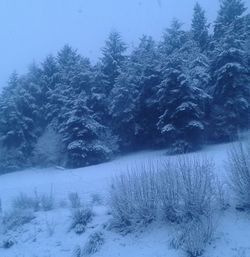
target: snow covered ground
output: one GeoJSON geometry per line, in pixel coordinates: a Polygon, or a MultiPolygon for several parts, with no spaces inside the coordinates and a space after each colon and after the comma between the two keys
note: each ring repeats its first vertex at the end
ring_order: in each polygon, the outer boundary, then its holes
{"type": "MultiPolygon", "coordinates": [[[[13,198],[22,192],[31,195],[36,191],[40,193],[53,192],[57,205],[54,210],[46,212],[35,212],[35,219],[19,228],[6,234],[0,234],[0,241],[11,237],[16,243],[9,249],[0,248],[0,257],[71,257],[73,251],[78,245],[83,247],[89,235],[95,231],[103,231],[105,241],[100,251],[92,256],[99,257],[167,257],[177,257],[186,256],[183,251],[171,248],[169,243],[171,239],[173,228],[166,224],[154,223],[141,231],[123,236],[111,231],[103,229],[104,226],[111,217],[105,204],[97,202],[92,203],[95,215],[92,221],[88,226],[85,233],[78,235],[73,231],[69,231],[71,214],[69,208],[65,206],[69,193],[77,192],[85,202],[89,202],[98,194],[105,202],[112,177],[116,175],[127,171],[128,167],[132,167],[141,163],[152,162],[173,157],[166,156],[164,151],[148,151],[120,157],[113,161],[99,165],[72,170],[65,170],[57,168],[37,169],[31,169],[0,176],[0,196],[2,200],[2,207],[4,211],[9,209],[13,198]]],[[[208,246],[203,256],[207,257],[250,257],[250,214],[236,211],[232,206],[218,218],[219,219],[214,241],[208,246]]],[[[217,175],[225,181],[225,163],[229,147],[228,143],[223,145],[209,146],[196,154],[205,156],[214,160],[217,175]]]]}

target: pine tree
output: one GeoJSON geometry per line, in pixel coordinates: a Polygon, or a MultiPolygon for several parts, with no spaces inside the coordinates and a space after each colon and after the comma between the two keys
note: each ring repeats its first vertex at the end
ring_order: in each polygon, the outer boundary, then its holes
{"type": "Polygon", "coordinates": [[[92,112],[87,106],[87,101],[85,93],[81,93],[77,98],[73,100],[73,104],[72,109],[68,110],[65,114],[63,123],[60,126],[59,131],[62,136],[63,143],[65,144],[65,154],[67,159],[66,164],[67,167],[75,168],[98,163],[108,160],[112,157],[114,148],[113,150],[111,143],[110,145],[111,137],[106,142],[104,139],[107,132],[106,128],[96,121],[92,112]]]}
{"type": "Polygon", "coordinates": [[[244,21],[243,15],[247,9],[245,6],[244,2],[241,0],[222,0],[220,4],[220,7],[217,18],[215,22],[214,31],[214,36],[216,40],[222,39],[227,33],[229,27],[233,28],[234,32],[238,34],[239,35],[245,34],[244,21]]]}
{"type": "Polygon", "coordinates": [[[158,95],[161,113],[162,113],[159,118],[158,127],[162,134],[165,138],[167,143],[171,144],[171,151],[175,153],[181,153],[190,151],[199,148],[205,128],[204,121],[204,113],[202,109],[202,103],[204,98],[206,97],[200,89],[192,85],[183,72],[176,60],[173,60],[173,63],[169,64],[169,68],[166,72],[165,78],[162,82],[159,88],[158,95]]]}
{"type": "Polygon", "coordinates": [[[156,45],[151,37],[143,36],[137,48],[135,48],[130,57],[124,64],[120,74],[117,79],[113,89],[111,92],[111,102],[109,110],[113,120],[112,125],[115,131],[119,136],[121,141],[120,143],[123,149],[140,148],[147,146],[156,146],[157,142],[156,135],[159,135],[156,125],[158,114],[157,106],[154,100],[154,97],[156,93],[156,85],[159,85],[160,78],[158,66],[159,62],[156,45]]]}
{"type": "MultiPolygon", "coordinates": [[[[204,55],[201,54],[195,42],[186,37],[186,40],[183,45],[175,49],[165,60],[162,71],[163,79],[158,87],[157,98],[160,113],[159,120],[157,124],[158,128],[165,140],[165,144],[171,145],[171,152],[187,152],[199,148],[203,141],[206,128],[205,119],[205,104],[208,100],[208,96],[204,88],[203,82],[207,80],[204,59],[205,61],[204,55]]],[[[172,44],[171,40],[167,41],[172,44]]]]}
{"type": "Polygon", "coordinates": [[[109,112],[112,118],[112,125],[116,134],[118,134],[120,141],[120,145],[123,150],[125,149],[127,150],[132,147],[135,140],[136,133],[136,129],[137,125],[135,119],[136,107],[137,109],[138,93],[137,85],[136,81],[137,77],[134,72],[133,66],[128,62],[121,72],[117,79],[113,89],[110,95],[112,100],[109,106],[109,112]]]}
{"type": "Polygon", "coordinates": [[[249,108],[250,104],[249,75],[248,76],[249,69],[246,60],[246,40],[248,36],[248,32],[246,24],[247,16],[244,15],[246,8],[243,2],[239,0],[223,0],[221,4],[217,19],[215,25],[214,37],[215,41],[214,45],[214,49],[212,53],[212,61],[210,67],[212,80],[211,81],[213,100],[211,107],[211,135],[213,140],[230,140],[236,137],[238,130],[247,128],[249,124],[249,108]]]}
{"type": "Polygon", "coordinates": [[[239,130],[247,128],[249,125],[250,92],[249,83],[250,85],[249,68],[245,60],[244,41],[239,39],[238,31],[234,33],[234,27],[232,26],[228,31],[224,38],[214,51],[214,57],[211,65],[211,69],[213,92],[213,101],[212,105],[213,109],[212,114],[212,127],[211,132],[213,139],[220,140],[230,140],[234,138],[239,130]]]}
{"type": "Polygon", "coordinates": [[[41,84],[43,99],[43,110],[45,115],[46,125],[47,126],[50,124],[54,117],[53,116],[55,108],[56,103],[56,99],[54,93],[55,95],[55,90],[60,80],[59,68],[55,58],[51,55],[49,55],[43,62],[41,66],[42,66],[42,74],[40,84],[41,84]]]}
{"type": "Polygon", "coordinates": [[[209,36],[208,32],[209,26],[207,22],[207,20],[205,16],[205,12],[202,8],[198,2],[195,4],[193,16],[191,29],[192,33],[193,40],[196,42],[203,51],[207,48],[209,40],[209,36]]]}
{"type": "Polygon", "coordinates": [[[156,125],[157,121],[159,115],[157,105],[155,98],[157,92],[156,88],[159,84],[161,80],[161,75],[159,65],[159,55],[157,50],[157,46],[153,39],[147,36],[143,36],[140,40],[138,47],[131,53],[130,59],[133,64],[134,68],[134,73],[137,77],[136,86],[138,92],[136,112],[134,114],[137,126],[136,133],[136,143],[137,147],[155,147],[159,145],[160,137],[159,132],[156,125]]]}
{"type": "Polygon", "coordinates": [[[166,29],[166,30],[163,35],[163,39],[161,43],[160,41],[159,48],[161,54],[162,60],[162,63],[168,55],[172,54],[175,50],[180,49],[187,40],[188,35],[182,28],[182,23],[176,19],[174,19],[171,24],[170,28],[166,29]]]}
{"type": "Polygon", "coordinates": [[[79,94],[83,93],[90,96],[91,90],[92,73],[90,63],[88,59],[84,59],[78,54],[76,50],[72,49],[70,46],[66,45],[58,54],[57,59],[57,67],[58,71],[56,71],[54,79],[56,79],[56,82],[51,91],[49,97],[49,103],[47,107],[49,114],[49,120],[53,123],[59,124],[63,121],[65,113],[72,108],[73,101],[79,94]]]}
{"type": "Polygon", "coordinates": [[[119,76],[122,65],[126,58],[125,56],[126,46],[124,42],[123,42],[119,33],[114,31],[115,32],[111,32],[107,40],[103,49],[102,48],[102,53],[103,55],[101,59],[102,67],[103,74],[104,74],[106,78],[107,84],[105,83],[106,88],[105,89],[105,94],[108,96],[112,89],[115,83],[116,78],[119,76]]]}
{"type": "Polygon", "coordinates": [[[33,148],[37,138],[35,126],[36,108],[34,108],[34,99],[30,92],[24,86],[26,82],[25,78],[20,79],[14,72],[10,79],[8,87],[5,88],[0,99],[0,132],[1,164],[1,170],[6,171],[10,171],[22,168],[30,164],[28,158],[31,154],[33,148]]]}
{"type": "Polygon", "coordinates": [[[108,97],[106,94],[106,89],[108,88],[108,84],[109,84],[102,70],[102,66],[101,63],[97,63],[93,68],[93,78],[91,88],[91,97],[90,102],[89,100],[91,110],[93,110],[98,120],[103,124],[110,125],[110,117],[108,109],[109,102],[110,102],[108,97]]]}

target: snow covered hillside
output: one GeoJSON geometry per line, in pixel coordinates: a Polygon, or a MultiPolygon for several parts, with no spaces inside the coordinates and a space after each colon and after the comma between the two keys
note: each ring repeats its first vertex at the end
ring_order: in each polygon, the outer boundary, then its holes
{"type": "MultiPolygon", "coordinates": [[[[118,174],[127,172],[128,168],[133,166],[175,157],[167,157],[163,151],[142,152],[131,155],[123,156],[111,162],[74,170],[63,170],[58,168],[38,169],[32,169],[0,176],[0,194],[2,201],[2,208],[4,213],[11,207],[12,199],[22,193],[33,196],[35,192],[41,194],[50,192],[55,200],[55,205],[53,209],[45,212],[40,210],[34,213],[31,221],[13,230],[1,231],[0,238],[1,245],[0,256],[7,257],[70,257],[77,253],[78,246],[83,247],[86,243],[90,234],[96,232],[102,235],[103,241],[99,251],[92,256],[107,257],[127,256],[142,257],[161,257],[169,256],[173,257],[186,256],[183,251],[174,249],[170,243],[175,228],[171,225],[159,222],[154,223],[133,233],[122,235],[106,228],[111,217],[106,202],[109,191],[111,179],[118,174]],[[93,206],[94,217],[87,225],[85,232],[80,235],[70,230],[71,216],[68,200],[68,194],[78,192],[82,201],[93,206]]],[[[204,256],[215,257],[219,256],[236,257],[245,257],[250,256],[250,215],[243,212],[236,211],[234,207],[230,207],[218,217],[216,223],[217,228],[213,241],[206,249],[204,256]]],[[[195,153],[195,155],[202,155],[214,160],[217,175],[225,181],[225,173],[224,166],[227,156],[229,145],[207,146],[202,152],[195,153]]]]}

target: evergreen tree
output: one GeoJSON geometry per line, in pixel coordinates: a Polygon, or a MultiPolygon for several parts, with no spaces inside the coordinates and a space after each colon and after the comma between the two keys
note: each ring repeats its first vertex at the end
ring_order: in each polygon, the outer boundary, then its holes
{"type": "Polygon", "coordinates": [[[199,147],[203,141],[206,128],[205,117],[205,107],[209,97],[206,91],[207,91],[206,84],[210,80],[207,76],[207,68],[206,57],[200,51],[200,49],[195,42],[186,35],[182,42],[184,43],[178,47],[172,48],[172,39],[167,42],[171,45],[166,47],[174,49],[171,54],[165,57],[165,61],[162,65],[162,73],[163,79],[158,87],[157,98],[158,106],[160,114],[157,126],[162,135],[165,140],[165,144],[169,144],[172,148],[172,152],[186,152],[199,147]]]}
{"type": "Polygon", "coordinates": [[[137,125],[135,119],[135,114],[137,106],[138,91],[134,71],[128,63],[124,69],[118,77],[113,89],[111,92],[111,100],[109,108],[109,112],[112,118],[112,125],[115,132],[119,137],[120,141],[119,142],[121,148],[126,150],[130,149],[133,144],[135,140],[136,133],[136,129],[137,125]]]}
{"type": "Polygon", "coordinates": [[[113,153],[113,149],[110,143],[111,139],[108,141],[103,140],[107,132],[106,128],[96,121],[92,112],[87,106],[87,102],[86,95],[82,93],[75,99],[74,99],[72,108],[65,113],[64,120],[60,127],[59,131],[62,136],[63,142],[65,145],[65,154],[67,158],[66,165],[68,167],[75,168],[98,163],[108,160],[112,157],[113,153]]]}
{"type": "Polygon", "coordinates": [[[213,140],[230,140],[234,138],[239,130],[247,128],[249,121],[249,106],[250,102],[249,93],[249,70],[246,59],[246,39],[248,38],[247,21],[247,16],[244,15],[246,8],[243,2],[239,0],[223,0],[221,4],[217,19],[216,19],[214,36],[215,40],[214,49],[212,53],[212,60],[210,68],[212,80],[211,81],[213,100],[211,107],[211,129],[210,133],[213,140]]]}
{"type": "Polygon", "coordinates": [[[160,141],[160,137],[159,132],[156,125],[159,114],[156,101],[156,89],[162,79],[159,64],[159,56],[156,44],[151,37],[143,36],[140,40],[139,46],[132,52],[131,57],[131,61],[134,67],[134,73],[137,77],[136,87],[138,92],[137,102],[136,104],[137,106],[135,114],[134,113],[137,126],[136,135],[136,143],[137,147],[155,147],[159,145],[160,141]]]}
{"type": "Polygon", "coordinates": [[[30,156],[37,137],[35,127],[35,121],[36,113],[33,98],[31,94],[24,86],[25,80],[17,77],[15,72],[10,79],[8,87],[5,88],[0,99],[0,143],[1,151],[0,155],[1,161],[1,170],[6,171],[10,171],[22,168],[30,164],[28,156],[30,156]]]}
{"type": "Polygon", "coordinates": [[[133,51],[129,59],[125,63],[121,72],[117,79],[114,87],[111,93],[111,102],[109,110],[113,120],[112,125],[120,138],[122,148],[129,149],[133,148],[134,149],[147,146],[153,146],[157,145],[156,135],[158,135],[158,131],[156,127],[158,109],[154,99],[156,91],[156,87],[159,83],[160,79],[158,68],[158,58],[157,49],[155,43],[151,37],[142,36],[138,47],[133,51]]]}
{"type": "Polygon", "coordinates": [[[247,128],[249,126],[250,90],[249,69],[246,62],[245,56],[246,52],[244,50],[244,41],[240,39],[238,33],[234,31],[234,27],[232,26],[225,35],[225,37],[217,47],[214,52],[214,57],[211,66],[213,93],[212,127],[211,132],[214,140],[229,140],[234,138],[239,130],[247,128]]]}
{"type": "Polygon", "coordinates": [[[165,139],[167,144],[170,144],[172,148],[171,151],[175,153],[181,153],[190,151],[200,147],[202,140],[203,134],[205,130],[203,104],[204,100],[207,97],[202,90],[195,86],[189,81],[182,68],[180,57],[174,55],[168,62],[168,67],[165,72],[164,77],[165,77],[159,87],[158,93],[159,107],[161,114],[159,118],[158,127],[165,139]]]}
{"type": "Polygon", "coordinates": [[[110,125],[110,117],[108,109],[109,102],[109,98],[106,94],[106,90],[108,87],[108,82],[102,70],[102,66],[101,63],[98,63],[94,66],[93,71],[93,78],[91,88],[91,97],[90,102],[89,100],[91,110],[93,110],[97,119],[103,124],[110,125]]]}
{"type": "Polygon", "coordinates": [[[197,43],[202,50],[204,50],[206,49],[208,45],[209,37],[208,30],[209,26],[207,22],[207,20],[205,16],[205,12],[202,8],[198,2],[195,4],[193,16],[191,29],[192,33],[193,40],[197,43]]]}
{"type": "Polygon", "coordinates": [[[108,96],[112,89],[115,83],[116,78],[119,76],[122,65],[126,58],[125,56],[126,46],[124,42],[123,42],[119,33],[114,31],[115,32],[111,32],[107,40],[103,49],[102,48],[102,53],[103,55],[101,59],[103,75],[104,74],[108,83],[103,84],[106,88],[105,89],[105,94],[108,96]]]}
{"type": "Polygon", "coordinates": [[[217,18],[215,22],[214,31],[214,36],[216,40],[222,39],[227,33],[229,27],[233,28],[234,32],[238,34],[239,35],[245,34],[245,28],[244,26],[245,22],[245,18],[243,18],[243,15],[247,9],[245,6],[244,2],[241,0],[222,0],[220,4],[220,7],[217,18]]]}
{"type": "Polygon", "coordinates": [[[43,90],[43,94],[42,92],[43,98],[43,105],[46,123],[47,127],[50,124],[54,117],[53,116],[56,105],[55,90],[60,80],[59,68],[55,58],[51,55],[49,55],[44,61],[41,66],[42,66],[42,74],[40,84],[41,82],[41,87],[43,90]]]}
{"type": "Polygon", "coordinates": [[[76,50],[72,49],[70,46],[66,45],[58,54],[57,59],[57,65],[54,78],[55,79],[55,83],[49,95],[49,103],[47,107],[49,115],[49,120],[53,123],[59,124],[63,121],[65,113],[72,108],[73,101],[79,94],[83,93],[87,96],[90,97],[92,76],[91,67],[88,59],[84,59],[78,54],[76,50]]]}
{"type": "Polygon", "coordinates": [[[174,19],[171,24],[170,28],[166,29],[166,30],[163,35],[163,39],[161,43],[160,41],[159,48],[159,49],[162,59],[163,64],[168,55],[172,54],[175,50],[180,49],[187,40],[188,36],[188,35],[182,28],[182,23],[176,19],[174,19]]]}

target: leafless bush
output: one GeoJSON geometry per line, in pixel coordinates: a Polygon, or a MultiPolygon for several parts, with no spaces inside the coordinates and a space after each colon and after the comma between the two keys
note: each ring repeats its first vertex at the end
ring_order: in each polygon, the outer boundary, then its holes
{"type": "Polygon", "coordinates": [[[228,155],[228,163],[227,167],[229,171],[229,178],[230,184],[234,192],[238,202],[239,206],[244,209],[250,209],[250,148],[246,145],[241,142],[232,146],[230,151],[228,155]]]}
{"type": "Polygon", "coordinates": [[[13,209],[27,210],[28,209],[35,211],[41,211],[39,210],[45,211],[49,211],[53,209],[55,205],[55,202],[54,197],[52,192],[51,190],[50,194],[40,194],[35,191],[33,196],[28,196],[27,194],[21,193],[13,199],[12,204],[13,209]]]}
{"type": "Polygon", "coordinates": [[[118,228],[129,227],[133,227],[138,224],[147,224],[154,220],[156,216],[157,205],[157,192],[156,177],[155,166],[151,164],[145,165],[131,169],[125,174],[115,178],[113,180],[109,201],[111,210],[114,220],[114,226],[118,228]]]}
{"type": "Polygon", "coordinates": [[[17,228],[18,227],[30,222],[31,220],[35,218],[34,213],[30,210],[20,210],[14,209],[2,215],[2,223],[5,231],[6,230],[12,230],[17,228]]]}
{"type": "Polygon", "coordinates": [[[182,215],[180,207],[181,199],[181,193],[180,176],[178,175],[178,171],[176,167],[168,162],[169,161],[162,163],[160,172],[159,173],[157,177],[157,185],[159,193],[160,194],[158,194],[161,206],[161,210],[163,215],[163,218],[172,222],[176,222],[180,220],[182,215]]]}
{"type": "Polygon", "coordinates": [[[56,226],[56,224],[54,220],[50,220],[46,219],[45,221],[46,229],[48,236],[50,236],[50,237],[54,235],[55,230],[56,226]]]}
{"type": "Polygon", "coordinates": [[[201,215],[209,213],[213,207],[213,205],[216,201],[217,196],[216,181],[213,173],[214,165],[210,160],[203,158],[180,158],[178,161],[178,168],[180,176],[180,186],[181,200],[183,211],[185,217],[197,218],[201,215]]]}
{"type": "Polygon", "coordinates": [[[73,251],[72,256],[73,257],[82,257],[82,251],[80,246],[78,244],[73,251]]]}
{"type": "Polygon", "coordinates": [[[217,200],[217,196],[219,185],[215,179],[213,172],[214,163],[204,158],[198,158],[180,157],[172,163],[168,162],[161,164],[162,172],[161,170],[157,184],[159,185],[159,195],[161,202],[161,208],[165,219],[170,221],[179,223],[183,221],[196,218],[211,211],[211,208],[214,208],[217,200]]]}
{"type": "Polygon", "coordinates": [[[101,195],[97,193],[95,193],[91,195],[91,202],[94,204],[100,205],[103,204],[103,199],[101,195]]]}
{"type": "Polygon", "coordinates": [[[94,254],[98,252],[103,244],[104,244],[104,237],[102,233],[100,232],[94,232],[89,236],[88,240],[85,245],[82,251],[82,255],[80,256],[89,256],[94,254]]]}
{"type": "Polygon", "coordinates": [[[114,225],[122,232],[128,232],[135,228],[138,223],[144,225],[157,218],[158,211],[165,220],[173,222],[177,226],[181,227],[177,240],[173,240],[175,245],[184,249],[190,256],[194,257],[200,255],[204,250],[206,245],[211,239],[215,229],[213,217],[216,210],[218,210],[218,191],[223,196],[222,190],[213,173],[214,166],[212,161],[205,158],[195,157],[196,158],[181,157],[172,162],[159,162],[157,166],[143,166],[142,170],[129,171],[128,173],[117,178],[113,182],[110,199],[111,212],[114,219],[114,225]]]}
{"type": "Polygon", "coordinates": [[[75,209],[76,208],[80,208],[81,206],[81,200],[78,194],[79,193],[74,192],[76,193],[70,193],[68,197],[69,199],[71,208],[75,209]]]}
{"type": "Polygon", "coordinates": [[[203,216],[198,219],[193,219],[186,223],[181,223],[178,230],[176,235],[171,242],[171,245],[176,249],[182,249],[189,255],[187,256],[194,257],[201,256],[205,250],[207,244],[210,243],[213,237],[215,231],[215,227],[214,218],[212,215],[206,215],[208,216],[203,216]]]}
{"type": "Polygon", "coordinates": [[[8,249],[12,247],[16,242],[15,240],[9,237],[5,238],[4,238],[1,243],[0,246],[1,248],[8,249]]]}
{"type": "Polygon", "coordinates": [[[187,224],[185,224],[183,232],[184,239],[183,244],[183,249],[187,252],[189,256],[194,257],[202,255],[205,250],[207,244],[211,242],[215,229],[215,227],[213,223],[213,219],[210,217],[203,217],[203,219],[201,220],[194,220],[191,222],[187,224]]]}
{"type": "Polygon", "coordinates": [[[81,234],[84,233],[87,225],[92,219],[93,215],[93,213],[91,209],[86,207],[80,207],[82,208],[73,209],[71,218],[72,218],[70,229],[72,230],[73,229],[77,234],[81,234]]]}
{"type": "Polygon", "coordinates": [[[23,193],[21,193],[13,199],[12,204],[13,209],[19,209],[23,210],[27,209],[31,209],[35,211],[38,211],[40,207],[39,205],[39,201],[38,196],[36,193],[33,197],[27,195],[23,193]]]}
{"type": "Polygon", "coordinates": [[[40,202],[41,210],[45,211],[49,211],[53,209],[54,209],[55,205],[55,202],[54,197],[52,193],[48,194],[50,195],[44,194],[43,193],[40,197],[40,202]]]}

